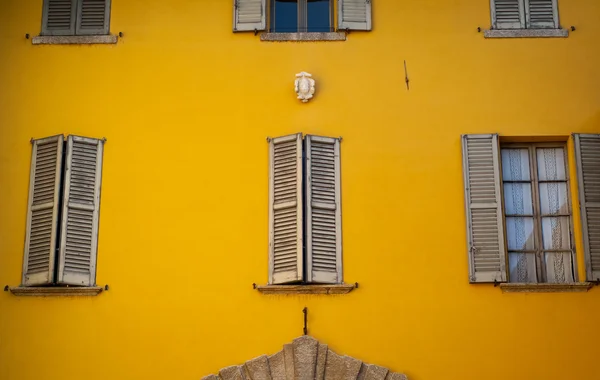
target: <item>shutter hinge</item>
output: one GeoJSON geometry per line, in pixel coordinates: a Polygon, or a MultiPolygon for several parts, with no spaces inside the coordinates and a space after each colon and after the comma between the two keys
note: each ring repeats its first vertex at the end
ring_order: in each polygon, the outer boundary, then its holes
{"type": "Polygon", "coordinates": [[[596,279],[596,280],[587,281],[593,284],[595,286],[599,286],[600,284],[600,279],[596,279]]]}
{"type": "Polygon", "coordinates": [[[365,2],[366,4],[370,4],[371,2],[371,0],[366,0],[365,2]]]}

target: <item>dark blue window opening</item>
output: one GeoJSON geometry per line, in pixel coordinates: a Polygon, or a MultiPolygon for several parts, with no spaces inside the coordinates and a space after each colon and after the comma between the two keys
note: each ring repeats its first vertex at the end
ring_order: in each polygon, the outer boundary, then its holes
{"type": "Polygon", "coordinates": [[[270,11],[270,31],[283,33],[304,32],[328,32],[332,31],[332,19],[331,0],[272,0],[270,11]]]}

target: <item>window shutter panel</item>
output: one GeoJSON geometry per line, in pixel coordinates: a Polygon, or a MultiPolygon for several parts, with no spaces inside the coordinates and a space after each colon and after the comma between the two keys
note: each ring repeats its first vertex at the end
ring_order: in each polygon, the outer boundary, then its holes
{"type": "Polygon", "coordinates": [[[76,33],[78,35],[104,35],[109,34],[110,10],[111,0],[79,0],[76,33]]]}
{"type": "Polygon", "coordinates": [[[505,237],[504,233],[500,178],[500,166],[498,140],[498,135],[463,135],[463,165],[468,238],[469,278],[471,283],[490,282],[503,282],[507,281],[506,268],[505,237]]]}
{"type": "Polygon", "coordinates": [[[302,134],[297,134],[275,138],[270,141],[269,208],[270,237],[269,250],[269,284],[279,284],[302,281],[303,269],[303,225],[302,212],[303,208],[302,183],[302,134]]]}
{"type": "Polygon", "coordinates": [[[55,261],[60,189],[64,135],[51,137],[33,141],[27,220],[27,224],[24,256],[22,285],[31,286],[48,284],[54,282],[54,273],[55,261]]]}
{"type": "Polygon", "coordinates": [[[580,210],[582,222],[585,261],[586,267],[587,281],[600,280],[600,134],[594,135],[575,134],[575,149],[578,179],[580,210]]]}
{"type": "Polygon", "coordinates": [[[75,35],[75,23],[77,8],[77,0],[44,0],[42,26],[42,35],[75,35]]]}
{"type": "Polygon", "coordinates": [[[343,282],[342,271],[342,242],[341,219],[340,172],[340,154],[339,139],[335,138],[312,136],[306,136],[305,140],[307,161],[306,166],[306,215],[307,237],[307,282],[324,283],[339,283],[343,282]]]}
{"type": "Polygon", "coordinates": [[[526,10],[526,16],[527,28],[559,28],[557,4],[555,0],[525,0],[526,10]]]}
{"type": "Polygon", "coordinates": [[[245,31],[266,30],[266,0],[234,0],[233,29],[234,32],[245,31]]]}
{"type": "Polygon", "coordinates": [[[338,0],[338,29],[343,30],[349,29],[350,30],[364,30],[368,31],[372,29],[371,0],[338,0]]]}
{"type": "Polygon", "coordinates": [[[494,29],[518,29],[525,28],[525,14],[523,4],[523,0],[491,0],[492,25],[494,29]]]}
{"type": "Polygon", "coordinates": [[[65,284],[91,286],[95,284],[97,247],[98,238],[99,212],[102,168],[103,140],[93,139],[74,136],[68,136],[67,151],[65,165],[65,174],[62,217],[58,275],[57,283],[65,284]]]}

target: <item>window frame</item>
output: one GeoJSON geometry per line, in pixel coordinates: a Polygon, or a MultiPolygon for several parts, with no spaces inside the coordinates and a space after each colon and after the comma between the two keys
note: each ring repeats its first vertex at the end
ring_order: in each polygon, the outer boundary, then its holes
{"type": "Polygon", "coordinates": [[[530,5],[529,0],[518,0],[519,4],[519,9],[521,10],[522,14],[520,18],[520,25],[518,28],[512,27],[498,27],[498,23],[496,11],[496,0],[490,0],[490,11],[492,30],[500,30],[504,31],[511,30],[533,30],[537,31],[542,30],[556,30],[561,29],[560,22],[558,0],[552,0],[554,26],[542,27],[531,26],[530,9],[530,5]]]}
{"type": "MultiPolygon", "coordinates": [[[[274,29],[274,24],[273,17],[275,13],[276,0],[268,0],[267,13],[267,33],[311,33],[313,32],[308,30],[308,11],[307,9],[309,0],[295,0],[297,3],[297,10],[298,14],[297,19],[297,29],[295,32],[285,31],[278,31],[274,29]]],[[[334,13],[335,11],[335,4],[336,0],[329,0],[329,30],[326,32],[334,32],[336,29],[334,13]]],[[[324,32],[316,32],[320,34],[324,32]]]]}

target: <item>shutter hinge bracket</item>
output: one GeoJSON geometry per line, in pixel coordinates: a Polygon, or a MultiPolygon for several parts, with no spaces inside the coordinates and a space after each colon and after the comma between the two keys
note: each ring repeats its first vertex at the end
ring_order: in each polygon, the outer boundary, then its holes
{"type": "Polygon", "coordinates": [[[6,292],[9,291],[9,287],[7,284],[4,288],[5,293],[6,292]]]}
{"type": "Polygon", "coordinates": [[[589,281],[591,283],[595,286],[599,286],[600,284],[600,279],[598,279],[589,281]]]}
{"type": "Polygon", "coordinates": [[[494,280],[494,287],[498,287],[500,283],[495,279],[494,280]]]}
{"type": "Polygon", "coordinates": [[[254,31],[254,32],[255,37],[258,33],[258,29],[255,28],[254,31]]]}

